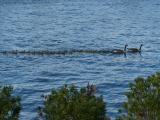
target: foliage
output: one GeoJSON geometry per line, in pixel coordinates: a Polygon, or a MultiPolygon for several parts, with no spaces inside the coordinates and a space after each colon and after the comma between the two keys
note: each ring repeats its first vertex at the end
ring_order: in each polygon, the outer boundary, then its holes
{"type": "Polygon", "coordinates": [[[65,85],[61,87],[57,90],[53,89],[50,95],[46,96],[42,95],[42,96],[44,99],[44,107],[38,107],[39,115],[45,119],[50,120],[104,120],[106,117],[105,113],[106,113],[105,107],[106,109],[106,104],[107,103],[103,102],[103,96],[96,97],[96,96],[92,94],[98,89],[93,86],[92,84],[91,87],[88,83],[88,86],[86,88],[82,88],[79,90],[77,89],[75,85],[71,84],[73,85],[67,86],[69,85],[65,85]]]}
{"type": "Polygon", "coordinates": [[[21,109],[21,102],[20,104],[21,98],[19,97],[13,97],[12,98],[11,93],[13,89],[13,87],[9,86],[3,86],[5,87],[0,86],[0,120],[18,120],[18,116],[21,109]]]}
{"type": "MultiPolygon", "coordinates": [[[[135,80],[135,83],[129,83],[130,91],[125,93],[126,97],[127,97],[128,101],[123,103],[123,107],[127,114],[122,116],[121,119],[121,120],[125,119],[123,120],[160,120],[160,72],[158,72],[154,75],[151,75],[146,79],[139,77],[138,76],[135,80]]],[[[122,112],[121,109],[120,112],[122,112]]]]}

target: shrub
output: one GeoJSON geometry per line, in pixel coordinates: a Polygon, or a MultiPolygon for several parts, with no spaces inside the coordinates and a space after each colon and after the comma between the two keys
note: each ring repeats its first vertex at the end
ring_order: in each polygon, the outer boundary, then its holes
{"type": "Polygon", "coordinates": [[[121,116],[121,119],[128,120],[160,120],[160,72],[158,72],[154,75],[150,75],[146,80],[144,78],[138,77],[135,79],[135,83],[129,83],[130,91],[125,93],[126,97],[127,97],[128,101],[123,103],[123,107],[126,112],[127,112],[125,116],[124,114],[122,118],[121,116]]]}
{"type": "Polygon", "coordinates": [[[0,120],[18,120],[18,116],[21,109],[21,102],[20,104],[21,98],[19,97],[13,97],[12,98],[11,93],[13,89],[13,87],[9,86],[3,86],[5,87],[0,86],[0,120]]]}
{"type": "Polygon", "coordinates": [[[50,95],[46,96],[42,95],[42,96],[44,99],[44,107],[38,107],[39,115],[48,120],[104,120],[106,117],[106,104],[107,103],[103,102],[103,96],[96,97],[96,96],[92,94],[97,90],[92,84],[91,87],[88,83],[88,86],[85,88],[81,88],[79,91],[74,84],[73,86],[73,84],[69,86],[68,85],[64,85],[57,90],[53,89],[50,95]]]}

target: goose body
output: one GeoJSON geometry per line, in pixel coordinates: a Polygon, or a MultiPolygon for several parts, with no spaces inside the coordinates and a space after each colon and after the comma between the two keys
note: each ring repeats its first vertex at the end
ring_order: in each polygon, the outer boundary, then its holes
{"type": "Polygon", "coordinates": [[[128,52],[141,52],[141,46],[142,48],[143,44],[141,44],[139,49],[135,48],[127,48],[128,50],[128,52]]]}
{"type": "Polygon", "coordinates": [[[112,52],[114,53],[121,54],[126,52],[126,49],[128,45],[126,44],[124,48],[124,50],[118,49],[114,49],[112,52]]]}

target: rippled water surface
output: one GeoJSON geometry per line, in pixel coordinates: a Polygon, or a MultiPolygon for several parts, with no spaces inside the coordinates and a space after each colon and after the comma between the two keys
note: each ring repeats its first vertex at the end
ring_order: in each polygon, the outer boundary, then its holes
{"type": "Polygon", "coordinates": [[[48,94],[53,87],[57,88],[65,83],[69,84],[73,83],[80,87],[85,87],[89,81],[100,89],[96,94],[98,95],[102,94],[107,105],[107,114],[113,119],[117,114],[117,110],[121,107],[121,103],[125,100],[124,92],[126,92],[128,88],[128,83],[133,81],[138,76],[146,77],[151,74],[153,74],[160,69],[160,20],[160,4],[155,0],[103,0],[56,0],[58,1],[50,0],[6,0],[4,1],[0,0],[0,51],[7,50],[56,50],[91,49],[99,50],[102,49],[107,49],[111,50],[115,48],[123,49],[125,44],[128,44],[128,47],[134,47],[139,48],[140,44],[144,44],[141,54],[137,53],[126,53],[126,56],[122,55],[117,55],[110,53],[77,53],[62,55],[50,55],[16,54],[4,54],[0,53],[0,84],[5,85],[12,85],[14,88],[14,95],[20,95],[22,99],[22,106],[23,108],[20,114],[20,120],[32,120],[38,118],[36,107],[42,104],[42,101],[40,97],[41,94],[48,94]]]}

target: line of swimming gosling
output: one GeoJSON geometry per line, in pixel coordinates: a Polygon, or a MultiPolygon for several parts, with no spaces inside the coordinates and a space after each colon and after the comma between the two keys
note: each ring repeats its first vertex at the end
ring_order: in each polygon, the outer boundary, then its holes
{"type": "Polygon", "coordinates": [[[21,50],[23,51],[13,50],[11,51],[2,51],[3,54],[19,54],[17,53],[24,54],[64,54],[62,55],[67,54],[71,54],[76,52],[83,53],[81,52],[88,53],[107,53],[112,51],[110,50],[73,50],[67,51],[69,50],[57,51],[51,51],[47,50],[39,51],[32,51],[28,50],[30,51],[21,50]]]}
{"type": "Polygon", "coordinates": [[[71,54],[76,52],[83,53],[81,52],[88,53],[106,53],[113,52],[111,53],[121,54],[126,52],[126,49],[128,49],[128,52],[134,52],[132,53],[137,52],[141,52],[141,46],[142,48],[143,44],[141,44],[139,49],[135,48],[127,48],[128,45],[126,44],[124,48],[124,50],[119,49],[109,50],[103,50],[105,49],[99,50],[73,50],[67,51],[69,50],[57,51],[51,51],[47,50],[39,51],[33,51],[27,50],[29,51],[24,50],[20,51],[17,50],[7,51],[6,50],[1,52],[4,54],[19,54],[17,53],[24,54],[64,54],[62,55],[67,54],[71,54]]]}

